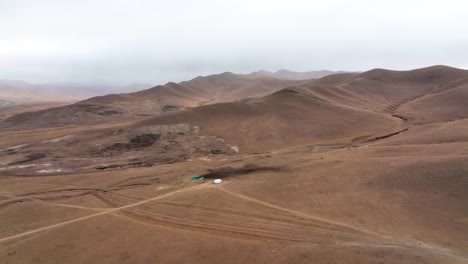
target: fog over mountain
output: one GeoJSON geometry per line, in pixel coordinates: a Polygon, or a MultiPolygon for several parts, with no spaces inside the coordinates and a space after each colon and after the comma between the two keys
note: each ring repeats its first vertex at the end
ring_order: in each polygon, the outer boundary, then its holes
{"type": "Polygon", "coordinates": [[[93,84],[67,83],[50,83],[38,84],[20,80],[12,80],[0,79],[0,98],[19,99],[25,98],[36,99],[46,99],[54,101],[57,100],[69,100],[84,99],[90,97],[112,93],[124,93],[132,92],[152,87],[154,85],[142,83],[134,83],[126,85],[93,84]]]}
{"type": "Polygon", "coordinates": [[[19,0],[15,1],[0,1],[0,79],[24,80],[36,83],[51,83],[62,82],[119,84],[136,83],[162,84],[172,81],[183,81],[199,76],[229,71],[244,74],[262,69],[274,72],[280,69],[296,71],[327,70],[363,71],[375,68],[387,68],[404,70],[441,64],[467,69],[468,45],[468,35],[465,28],[468,23],[468,5],[466,1],[457,0],[439,1],[395,1],[381,2],[367,0],[349,1],[338,0],[328,1],[307,1],[303,0],[283,1],[217,1],[213,0],[187,1],[62,1],[55,0],[35,1],[19,0]]]}

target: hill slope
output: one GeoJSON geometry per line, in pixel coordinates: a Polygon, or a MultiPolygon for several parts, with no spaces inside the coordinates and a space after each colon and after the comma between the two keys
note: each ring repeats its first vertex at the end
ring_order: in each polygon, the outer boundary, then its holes
{"type": "Polygon", "coordinates": [[[450,83],[446,85],[441,85],[426,95],[404,105],[396,111],[399,115],[404,116],[411,122],[416,123],[427,123],[447,121],[459,119],[468,118],[468,77],[450,83]]]}
{"type": "Polygon", "coordinates": [[[139,127],[166,124],[184,123],[199,126],[201,133],[224,138],[229,144],[240,146],[241,151],[250,152],[261,152],[281,148],[320,142],[350,142],[354,137],[396,131],[400,128],[398,120],[382,114],[341,106],[322,100],[306,90],[295,87],[289,87],[262,98],[246,102],[216,104],[194,108],[186,111],[143,121],[133,126],[139,127]]]}
{"type": "Polygon", "coordinates": [[[395,71],[380,69],[376,69],[362,73],[344,82],[337,84],[338,87],[354,93],[362,97],[367,107],[379,111],[390,111],[402,104],[415,99],[443,85],[461,78],[468,77],[468,71],[460,69],[443,66],[434,66],[408,71],[395,71]]]}
{"type": "MultiPolygon", "coordinates": [[[[407,115],[409,110],[414,114],[424,108],[438,109],[441,116],[454,112],[454,118],[465,118],[467,110],[459,110],[463,106],[466,88],[465,81],[456,81],[468,77],[468,71],[444,66],[434,66],[410,71],[395,71],[380,69],[376,69],[362,73],[341,73],[329,75],[320,79],[306,81],[277,79],[268,77],[250,78],[228,72],[204,77],[198,77],[191,80],[179,83],[172,83],[133,93],[123,94],[114,94],[96,97],[67,106],[29,113],[20,114],[12,117],[0,123],[0,127],[6,128],[10,127],[25,128],[58,126],[70,124],[94,124],[106,121],[133,120],[139,120],[149,117],[195,107],[201,105],[255,99],[289,86],[295,86],[312,94],[317,98],[331,104],[361,110],[383,113],[394,113],[400,105],[407,104],[398,111],[399,115],[407,115]]],[[[437,116],[427,109],[427,115],[437,116]]],[[[433,120],[445,120],[442,116],[433,120]]]]}
{"type": "Polygon", "coordinates": [[[194,107],[205,104],[234,101],[262,96],[290,85],[298,84],[302,81],[267,78],[250,79],[231,73],[224,73],[203,77],[198,77],[190,81],[186,81],[178,84],[172,82],[145,90],[137,92],[124,94],[113,94],[95,97],[67,106],[49,109],[38,112],[25,113],[14,116],[0,123],[0,127],[14,127],[29,128],[59,126],[70,124],[93,124],[107,121],[141,119],[166,112],[182,110],[189,107],[194,107]]]}
{"type": "Polygon", "coordinates": [[[9,130],[0,130],[0,259],[13,263],[80,263],[148,263],[348,263],[353,264],[388,263],[394,264],[407,263],[460,264],[468,262],[468,125],[466,103],[467,71],[440,66],[409,71],[374,70],[359,74],[338,74],[294,84],[267,93],[271,79],[255,82],[253,96],[245,100],[222,102],[252,93],[250,86],[242,86],[243,78],[228,73],[221,76],[201,77],[192,83],[169,84],[159,89],[143,91],[137,94],[114,95],[97,98],[68,107],[25,114],[22,121],[9,130]],[[97,115],[102,117],[100,125],[81,125],[21,130],[17,128],[57,123],[57,117],[70,124],[94,121],[97,115]],[[157,110],[170,102],[177,103],[158,116],[136,118],[138,114],[157,110]],[[222,184],[211,184],[215,178],[222,178],[222,184]],[[194,175],[202,176],[205,180],[192,180],[194,175]],[[184,104],[195,107],[182,109],[184,104]],[[144,100],[155,103],[147,106],[144,100]]]}

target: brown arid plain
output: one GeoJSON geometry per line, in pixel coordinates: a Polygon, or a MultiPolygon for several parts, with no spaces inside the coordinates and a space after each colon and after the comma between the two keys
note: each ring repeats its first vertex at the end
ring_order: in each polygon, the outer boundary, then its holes
{"type": "Polygon", "coordinates": [[[170,83],[139,92],[101,96],[70,104],[43,109],[6,107],[0,111],[6,117],[0,123],[0,263],[342,263],[468,263],[468,71],[444,66],[433,66],[409,71],[376,69],[361,73],[332,73],[324,77],[305,80],[291,73],[278,76],[261,72],[244,75],[225,73],[203,77],[179,83],[170,83]],[[205,180],[195,181],[191,176],[203,176],[205,180]],[[218,178],[224,180],[220,185],[211,182],[218,178]]]}

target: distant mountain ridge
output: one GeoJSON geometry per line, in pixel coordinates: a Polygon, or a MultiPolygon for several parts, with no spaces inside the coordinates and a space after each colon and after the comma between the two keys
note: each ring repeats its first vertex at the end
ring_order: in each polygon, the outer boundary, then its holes
{"type": "Polygon", "coordinates": [[[90,124],[113,120],[140,120],[161,115],[171,114],[173,119],[174,113],[201,106],[223,103],[247,103],[272,94],[284,88],[293,87],[306,91],[307,97],[316,99],[318,104],[326,103],[338,107],[334,109],[349,108],[367,112],[386,114],[394,113],[413,122],[429,122],[447,120],[455,116],[459,118],[468,117],[468,112],[465,80],[460,80],[468,77],[468,70],[438,65],[409,71],[400,71],[376,69],[361,73],[336,73],[321,78],[305,80],[285,79],[268,76],[259,76],[266,72],[255,77],[227,72],[206,76],[200,76],[188,81],[177,83],[171,82],[148,89],[132,93],[112,94],[95,97],[69,105],[35,112],[18,114],[1,122],[0,127],[46,127],[82,123],[90,124]],[[435,119],[435,115],[422,116],[422,111],[406,111],[414,108],[421,109],[420,105],[443,109],[445,114],[435,119]],[[395,112],[402,103],[406,105],[395,112]],[[425,96],[419,100],[415,99],[425,96]]]}
{"type": "Polygon", "coordinates": [[[98,84],[94,85],[88,84],[64,83],[36,84],[21,80],[0,79],[0,98],[6,98],[17,99],[24,98],[46,100],[56,101],[57,100],[80,100],[95,96],[108,94],[111,93],[126,93],[140,90],[153,86],[149,84],[137,83],[119,86],[109,85],[102,85],[98,84]]]}
{"type": "MultiPolygon", "coordinates": [[[[126,85],[91,84],[63,83],[36,84],[21,80],[0,79],[0,98],[13,99],[23,98],[49,100],[53,101],[60,100],[80,100],[98,96],[102,96],[110,94],[131,93],[154,87],[154,85],[143,83],[134,83],[126,85]]],[[[298,72],[282,69],[275,72],[271,72],[262,70],[246,74],[236,74],[229,72],[218,74],[210,75],[214,82],[209,86],[221,82],[234,82],[240,78],[252,79],[269,78],[288,80],[294,80],[298,81],[303,80],[315,79],[338,73],[346,73],[341,71],[334,71],[324,70],[318,71],[298,72]],[[214,77],[218,78],[220,80],[214,80],[214,77]]],[[[199,76],[189,81],[184,81],[180,84],[189,84],[195,82],[199,82],[210,76],[199,76]]]]}
{"type": "Polygon", "coordinates": [[[330,75],[340,73],[347,73],[344,71],[339,71],[321,70],[317,71],[297,72],[284,69],[280,69],[279,71],[273,72],[262,70],[243,75],[249,78],[270,77],[281,79],[300,80],[305,80],[321,78],[330,75]]]}

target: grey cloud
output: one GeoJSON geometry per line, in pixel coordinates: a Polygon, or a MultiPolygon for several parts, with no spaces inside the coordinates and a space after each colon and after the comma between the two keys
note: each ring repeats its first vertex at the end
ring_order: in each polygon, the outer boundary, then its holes
{"type": "Polygon", "coordinates": [[[56,81],[126,83],[133,82],[163,83],[169,81],[179,81],[200,75],[228,71],[244,73],[261,69],[274,70],[285,68],[298,71],[327,69],[336,70],[365,70],[376,67],[406,69],[438,64],[467,68],[468,49],[468,4],[464,1],[455,0],[439,1],[406,1],[400,0],[388,2],[366,0],[348,1],[339,0],[327,1],[268,1],[264,0],[226,1],[207,0],[195,1],[79,1],[20,1],[0,1],[0,78],[20,79],[39,82],[52,82],[56,81]]]}

